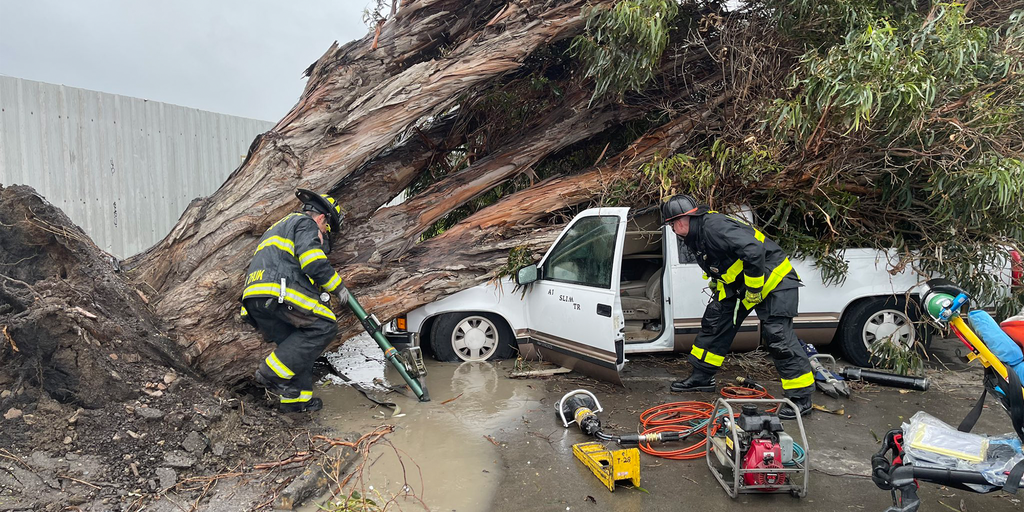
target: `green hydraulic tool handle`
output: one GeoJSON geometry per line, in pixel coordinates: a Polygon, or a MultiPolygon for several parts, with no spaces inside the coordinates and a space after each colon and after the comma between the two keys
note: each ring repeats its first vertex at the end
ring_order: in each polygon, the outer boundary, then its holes
{"type": "Polygon", "coordinates": [[[367,331],[383,351],[385,356],[397,370],[421,402],[431,401],[425,385],[421,386],[417,380],[409,375],[402,360],[398,356],[398,351],[390,343],[383,334],[379,326],[365,311],[356,299],[354,295],[350,291],[349,296],[348,305],[367,331]]]}

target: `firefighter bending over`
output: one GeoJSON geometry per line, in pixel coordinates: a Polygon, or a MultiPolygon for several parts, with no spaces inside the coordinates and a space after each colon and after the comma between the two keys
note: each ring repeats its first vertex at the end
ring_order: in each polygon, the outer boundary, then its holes
{"type": "MultiPolygon", "coordinates": [[[[766,344],[780,377],[785,396],[797,405],[800,415],[808,414],[812,409],[811,397],[814,381],[808,357],[800,345],[793,328],[793,320],[798,310],[798,288],[802,285],[787,256],[777,244],[742,219],[710,210],[687,195],[676,195],[661,205],[663,218],[696,257],[697,262],[709,279],[713,297],[706,309],[701,322],[701,328],[688,357],[693,372],[687,379],[672,383],[671,390],[676,392],[697,391],[715,392],[714,376],[721,366],[744,319],[754,310],[761,322],[762,342],[766,344]]],[[[793,419],[797,414],[787,406],[782,406],[777,414],[784,419],[793,419]]]]}
{"type": "Polygon", "coordinates": [[[261,362],[254,376],[255,381],[280,399],[279,410],[283,412],[298,412],[315,411],[322,408],[322,400],[312,397],[313,381],[313,363],[337,334],[337,318],[329,307],[330,292],[336,294],[343,305],[348,303],[348,292],[341,278],[329,263],[326,256],[330,251],[330,234],[339,230],[341,208],[333,198],[299,188],[295,195],[302,203],[302,212],[290,214],[271,226],[261,238],[249,267],[242,296],[241,316],[259,330],[267,341],[276,343],[278,347],[261,362]]]}

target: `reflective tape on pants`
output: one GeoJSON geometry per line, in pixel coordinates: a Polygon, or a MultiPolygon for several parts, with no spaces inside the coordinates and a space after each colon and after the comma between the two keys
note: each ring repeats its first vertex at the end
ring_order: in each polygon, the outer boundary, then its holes
{"type": "Polygon", "coordinates": [[[286,398],[282,396],[279,403],[289,403],[308,402],[312,397],[312,391],[301,391],[299,397],[293,398],[286,398]]]}
{"type": "Polygon", "coordinates": [[[808,387],[814,385],[814,378],[813,373],[809,372],[793,379],[781,379],[782,387],[787,390],[791,389],[795,389],[808,387]]]}
{"type": "Polygon", "coordinates": [[[292,378],[296,374],[285,365],[279,359],[273,351],[265,360],[266,363],[275,373],[279,377],[287,380],[292,378]]]}
{"type": "MultiPolygon", "coordinates": [[[[711,365],[720,367],[724,362],[724,356],[715,354],[700,348],[694,345],[691,349],[691,354],[699,360],[703,361],[711,365]]],[[[812,380],[813,382],[813,375],[812,380]]]]}

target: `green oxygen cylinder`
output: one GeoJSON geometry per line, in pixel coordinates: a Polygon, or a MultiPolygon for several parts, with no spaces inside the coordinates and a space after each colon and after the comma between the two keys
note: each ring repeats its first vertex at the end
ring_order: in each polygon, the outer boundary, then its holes
{"type": "Polygon", "coordinates": [[[369,316],[356,299],[350,291],[348,305],[362,325],[383,351],[386,359],[393,365],[421,402],[426,402],[430,400],[425,383],[411,376],[406,369],[404,361],[400,356],[397,350],[390,343],[384,335],[379,324],[373,317],[369,316]]]}
{"type": "Polygon", "coordinates": [[[952,295],[944,293],[933,293],[928,296],[926,307],[928,313],[933,319],[943,321],[942,314],[943,309],[949,307],[953,302],[954,298],[952,295]]]}

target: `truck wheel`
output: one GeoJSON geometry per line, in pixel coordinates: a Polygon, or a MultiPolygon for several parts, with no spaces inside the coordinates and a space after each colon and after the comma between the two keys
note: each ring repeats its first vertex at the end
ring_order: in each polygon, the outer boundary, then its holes
{"type": "Polygon", "coordinates": [[[866,299],[852,306],[845,314],[838,333],[840,347],[846,359],[857,366],[868,367],[874,366],[875,360],[870,351],[873,344],[889,339],[911,350],[918,346],[926,348],[929,341],[929,332],[927,328],[919,325],[920,309],[916,301],[912,300],[908,307],[906,298],[902,296],[891,296],[866,299]]]}
{"type": "Polygon", "coordinates": [[[512,331],[502,318],[494,314],[470,312],[466,313],[449,313],[441,315],[433,325],[430,343],[437,360],[450,362],[467,361],[481,361],[507,359],[513,354],[514,338],[512,331]]]}

